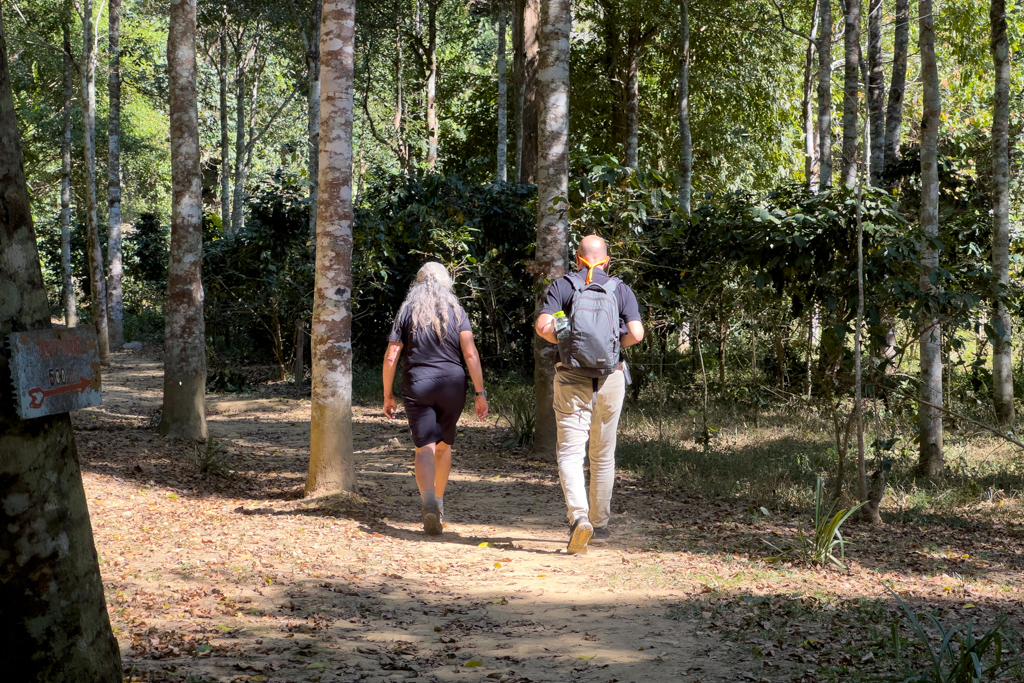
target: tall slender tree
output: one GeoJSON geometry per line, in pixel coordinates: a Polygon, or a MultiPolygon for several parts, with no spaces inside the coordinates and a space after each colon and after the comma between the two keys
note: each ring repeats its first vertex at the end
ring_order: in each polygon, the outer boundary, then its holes
{"type": "Polygon", "coordinates": [[[690,44],[689,0],[680,0],[680,25],[679,80],[678,84],[679,94],[679,123],[681,147],[679,201],[680,209],[690,216],[691,210],[692,178],[692,142],[689,111],[690,107],[689,78],[690,44]]]}
{"type": "Polygon", "coordinates": [[[229,231],[231,224],[232,199],[229,127],[228,92],[228,68],[227,9],[225,5],[222,9],[223,15],[223,23],[218,38],[219,57],[218,62],[220,139],[220,156],[221,210],[222,230],[229,231]]]}
{"type": "Polygon", "coordinates": [[[831,0],[819,0],[820,19],[818,47],[818,57],[819,61],[817,94],[818,104],[819,166],[819,186],[824,189],[832,186],[832,116],[831,91],[832,65],[831,61],[832,41],[832,25],[831,0]]]}
{"type": "MultiPolygon", "coordinates": [[[[545,0],[541,5],[538,78],[537,87],[538,115],[537,214],[537,234],[534,269],[535,313],[539,314],[548,285],[565,274],[567,256],[569,103],[570,35],[571,20],[569,0],[545,0]]],[[[554,458],[556,441],[556,424],[553,406],[553,382],[558,348],[535,335],[534,341],[536,420],[534,452],[545,457],[554,458]]]]}
{"type": "Polygon", "coordinates": [[[506,65],[506,8],[503,0],[497,0],[498,24],[497,74],[498,78],[497,147],[497,181],[502,182],[507,181],[507,88],[506,65]]]}
{"type": "Polygon", "coordinates": [[[814,59],[817,45],[818,27],[820,18],[819,5],[820,0],[814,0],[812,7],[812,14],[810,31],[805,52],[804,79],[803,85],[802,118],[804,137],[805,176],[808,187],[811,191],[818,191],[818,144],[816,122],[814,113],[813,96],[815,78],[814,59]]]}
{"type": "Polygon", "coordinates": [[[882,26],[883,0],[870,0],[868,15],[868,61],[867,100],[870,113],[870,171],[869,184],[879,187],[885,162],[885,80],[882,45],[882,26]]]}
{"type": "MultiPolygon", "coordinates": [[[[307,166],[310,183],[309,191],[310,207],[309,226],[311,243],[315,250],[317,213],[320,116],[320,56],[319,39],[323,5],[322,0],[313,0],[312,15],[309,25],[309,29],[303,28],[302,33],[306,56],[308,88],[307,111],[307,166]]],[[[304,28],[308,22],[303,22],[304,28]]]]}
{"type": "Polygon", "coordinates": [[[514,0],[513,33],[513,45],[514,51],[513,66],[516,97],[517,138],[516,143],[516,174],[519,183],[530,184],[536,180],[538,142],[537,92],[538,49],[540,9],[540,0],[514,0]]]}
{"type": "Polygon", "coordinates": [[[86,215],[87,247],[90,275],[91,303],[91,315],[99,338],[99,352],[101,363],[109,365],[109,341],[106,282],[101,245],[98,230],[96,159],[95,85],[96,51],[95,22],[93,0],[83,0],[81,7],[83,26],[83,49],[81,70],[82,86],[84,151],[86,171],[86,190],[87,206],[86,215]]]}
{"type": "Polygon", "coordinates": [[[230,233],[238,233],[245,225],[244,199],[252,148],[251,138],[247,144],[249,88],[254,89],[251,98],[255,99],[258,82],[258,74],[253,78],[250,86],[249,70],[256,59],[262,38],[261,27],[257,26],[251,34],[243,28],[239,31],[233,45],[236,59],[235,78],[236,101],[235,160],[233,187],[233,202],[231,217],[230,233]]]}
{"type": "MultiPolygon", "coordinates": [[[[18,418],[7,352],[0,347],[0,500],[0,553],[3,557],[0,578],[0,635],[9,681],[87,681],[99,683],[119,683],[123,680],[119,650],[110,625],[70,418],[67,413],[28,420],[18,418]]],[[[50,328],[50,316],[31,215],[7,56],[6,33],[0,4],[0,339],[7,339],[9,333],[50,328]]]]}
{"type": "Polygon", "coordinates": [[[426,162],[429,169],[434,169],[436,165],[438,156],[439,133],[436,102],[438,57],[437,50],[437,13],[442,0],[426,0],[427,8],[427,31],[426,44],[423,50],[426,63],[426,115],[427,151],[426,162]]]}
{"type": "Polygon", "coordinates": [[[862,0],[844,0],[846,8],[844,14],[845,25],[844,36],[844,48],[845,56],[843,114],[842,162],[841,175],[844,184],[852,188],[857,182],[857,155],[859,136],[858,115],[860,104],[859,89],[861,76],[860,72],[861,68],[860,62],[861,50],[860,42],[861,34],[861,10],[862,0]]]}
{"type": "Polygon", "coordinates": [[[61,239],[62,300],[66,327],[73,327],[77,326],[77,307],[74,289],[71,254],[71,228],[70,224],[71,204],[71,153],[72,131],[72,102],[74,94],[70,7],[65,3],[61,16],[63,76],[63,133],[61,149],[62,168],[61,177],[61,211],[60,215],[61,239]]]}
{"type": "Polygon", "coordinates": [[[321,116],[316,263],[312,333],[312,392],[310,462],[305,491],[307,497],[353,489],[355,484],[351,412],[352,386],[352,279],[353,219],[352,190],[355,23],[356,9],[355,0],[324,0],[320,37],[321,77],[321,116]]]}
{"type": "Polygon", "coordinates": [[[120,41],[121,0],[109,0],[108,15],[108,53],[109,65],[108,88],[108,243],[107,248],[109,336],[111,346],[117,351],[124,343],[123,298],[122,220],[121,201],[122,194],[120,157],[121,153],[121,129],[120,112],[121,108],[120,41]]]}
{"type": "Polygon", "coordinates": [[[900,158],[900,143],[903,107],[903,98],[905,89],[909,40],[910,10],[910,0],[896,0],[892,73],[888,96],[885,120],[884,151],[882,171],[900,158]]]}
{"type": "MultiPolygon", "coordinates": [[[[1002,286],[1009,285],[1009,126],[1010,110],[1009,97],[1011,72],[1007,31],[1006,0],[991,0],[990,9],[991,38],[990,46],[995,68],[992,131],[992,155],[993,187],[992,192],[993,238],[992,251],[993,271],[1002,286]]],[[[1008,308],[1000,299],[993,305],[992,326],[997,334],[993,342],[993,389],[996,420],[1001,426],[1008,427],[1014,425],[1014,397],[1012,367],[1011,320],[1008,308]]]]}
{"type": "Polygon", "coordinates": [[[165,317],[163,413],[158,432],[173,438],[205,440],[208,436],[205,412],[206,350],[202,276],[202,204],[201,151],[198,126],[196,44],[196,0],[171,0],[167,55],[169,76],[170,139],[172,183],[172,217],[165,317]]]}
{"type": "MultiPolygon", "coordinates": [[[[920,167],[921,185],[920,222],[924,237],[921,247],[922,270],[920,280],[922,290],[929,291],[935,289],[929,276],[939,263],[939,251],[933,244],[938,235],[939,213],[939,183],[937,153],[938,131],[941,114],[941,106],[935,48],[934,14],[932,0],[919,0],[919,46],[923,92],[923,110],[920,147],[920,167]]],[[[920,449],[918,469],[921,474],[931,476],[940,475],[944,467],[942,410],[943,402],[941,340],[941,327],[938,319],[923,311],[920,323],[920,392],[919,429],[920,449]]]]}

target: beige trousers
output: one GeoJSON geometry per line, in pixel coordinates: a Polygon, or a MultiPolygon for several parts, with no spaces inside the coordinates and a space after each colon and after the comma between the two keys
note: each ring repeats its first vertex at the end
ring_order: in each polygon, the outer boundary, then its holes
{"type": "Polygon", "coordinates": [[[553,406],[556,415],[558,440],[557,457],[560,479],[567,506],[570,523],[587,515],[595,528],[607,527],[611,514],[610,504],[615,477],[615,460],[616,434],[626,387],[624,374],[621,370],[596,379],[568,371],[558,370],[554,376],[553,406]],[[588,498],[583,466],[589,437],[590,481],[588,498]]]}

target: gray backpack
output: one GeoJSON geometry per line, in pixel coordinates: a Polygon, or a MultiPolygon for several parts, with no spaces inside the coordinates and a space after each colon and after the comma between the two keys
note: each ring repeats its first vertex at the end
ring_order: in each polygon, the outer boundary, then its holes
{"type": "Polygon", "coordinates": [[[570,321],[571,335],[558,343],[560,360],[563,367],[593,377],[597,377],[613,373],[617,369],[620,353],[620,340],[619,307],[615,290],[620,281],[616,278],[611,278],[602,285],[592,281],[588,286],[576,273],[565,276],[574,288],[570,321]]]}

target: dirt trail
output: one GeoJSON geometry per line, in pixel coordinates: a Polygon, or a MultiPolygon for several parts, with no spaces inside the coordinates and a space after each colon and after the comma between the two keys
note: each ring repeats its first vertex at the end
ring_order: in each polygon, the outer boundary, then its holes
{"type": "Polygon", "coordinates": [[[104,406],[74,414],[77,440],[110,612],[132,680],[163,681],[569,681],[620,682],[780,680],[781,671],[752,656],[750,648],[709,634],[701,617],[677,607],[688,597],[681,584],[699,585],[700,556],[653,551],[651,540],[661,526],[659,503],[623,480],[616,489],[613,542],[580,556],[565,556],[564,506],[554,467],[499,448],[503,433],[493,425],[463,417],[446,503],[446,532],[438,539],[424,537],[418,523],[419,501],[411,471],[411,441],[403,420],[387,421],[378,406],[358,408],[354,417],[359,496],[301,500],[308,455],[309,401],[285,385],[269,386],[264,394],[208,396],[210,431],[232,457],[231,475],[199,474],[194,446],[166,442],[150,428],[161,401],[162,376],[157,347],[141,351],[117,353],[104,378],[104,406]]]}

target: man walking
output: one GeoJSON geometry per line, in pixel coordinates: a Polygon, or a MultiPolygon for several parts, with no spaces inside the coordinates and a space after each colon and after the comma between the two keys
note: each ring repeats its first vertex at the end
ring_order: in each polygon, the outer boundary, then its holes
{"type": "Polygon", "coordinates": [[[627,384],[620,349],[640,342],[644,335],[635,294],[628,286],[605,272],[610,261],[605,241],[600,236],[590,235],[582,240],[576,256],[576,271],[552,283],[535,326],[538,336],[559,346],[559,359],[554,380],[553,402],[557,423],[557,460],[570,523],[568,554],[584,553],[589,542],[604,542],[609,538],[610,502],[615,477],[614,462],[617,427],[627,384]],[[589,437],[590,487],[588,500],[583,467],[589,437]]]}

